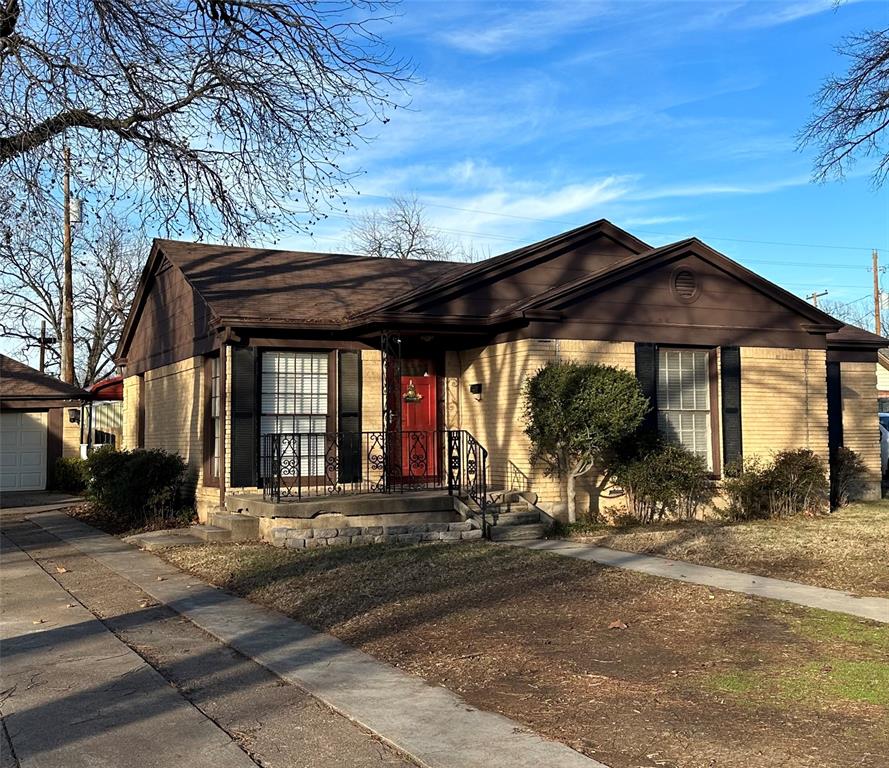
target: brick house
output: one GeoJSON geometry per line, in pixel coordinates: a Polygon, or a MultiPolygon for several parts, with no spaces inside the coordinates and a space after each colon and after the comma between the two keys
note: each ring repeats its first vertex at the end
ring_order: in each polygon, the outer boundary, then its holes
{"type": "Polygon", "coordinates": [[[86,391],[43,373],[5,355],[0,354],[0,489],[4,492],[42,490],[52,486],[52,473],[56,460],[61,457],[79,456],[81,440],[81,406],[91,398],[86,391]]]}
{"type": "MultiPolygon", "coordinates": [[[[192,468],[201,518],[220,506],[275,517],[288,505],[316,499],[311,515],[363,493],[448,490],[471,508],[484,493],[521,491],[541,511],[557,517],[562,509],[557,485],[531,465],[523,428],[521,388],[524,380],[546,361],[560,359],[605,363],[634,371],[653,404],[652,421],[705,459],[716,481],[729,461],[788,447],[808,447],[826,459],[843,443],[860,453],[869,470],[864,496],[880,494],[875,365],[882,338],[840,322],[693,238],[658,248],[603,220],[474,264],[370,259],[358,256],[242,248],[158,240],[154,244],[117,352],[124,375],[124,446],[161,447],[181,453],[192,468]]],[[[578,510],[590,505],[589,490],[579,489],[578,510]]]]}

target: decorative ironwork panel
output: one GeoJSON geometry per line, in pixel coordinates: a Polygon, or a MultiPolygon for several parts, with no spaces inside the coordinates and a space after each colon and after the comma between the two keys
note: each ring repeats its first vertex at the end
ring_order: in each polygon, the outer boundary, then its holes
{"type": "Polygon", "coordinates": [[[404,492],[408,490],[441,488],[473,505],[481,514],[483,530],[487,536],[487,452],[472,435],[463,430],[401,431],[388,429],[374,432],[332,432],[274,433],[263,435],[261,442],[260,471],[264,497],[279,502],[283,499],[366,493],[404,492]],[[356,445],[360,467],[344,476],[340,471],[344,455],[351,463],[356,460],[356,445]]]}

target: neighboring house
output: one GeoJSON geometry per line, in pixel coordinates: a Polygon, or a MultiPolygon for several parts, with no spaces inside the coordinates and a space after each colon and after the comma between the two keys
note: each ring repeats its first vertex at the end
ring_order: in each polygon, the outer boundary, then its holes
{"type": "Polygon", "coordinates": [[[0,353],[0,490],[5,492],[24,490],[42,490],[51,485],[53,468],[58,457],[80,456],[80,435],[81,407],[90,395],[80,388],[65,383],[0,353]]]}
{"type": "Polygon", "coordinates": [[[123,403],[123,376],[112,376],[104,379],[90,386],[89,391],[92,397],[90,406],[85,413],[84,433],[86,437],[85,441],[90,448],[107,445],[120,446],[122,437],[123,403]]]}
{"type": "Polygon", "coordinates": [[[878,358],[876,368],[876,382],[879,412],[884,413],[889,412],[889,349],[879,349],[878,358]]]}
{"type": "MultiPolygon", "coordinates": [[[[531,490],[554,516],[561,513],[558,484],[529,463],[529,444],[523,432],[522,383],[548,360],[608,363],[635,372],[654,406],[650,421],[703,457],[717,480],[729,462],[786,448],[807,447],[826,459],[842,443],[858,451],[869,470],[864,495],[880,495],[880,455],[875,423],[875,363],[882,338],[842,323],[693,238],[655,249],[605,220],[597,222],[475,264],[371,259],[352,255],[292,252],[155,240],[117,354],[124,373],[124,446],[162,447],[183,454],[193,471],[201,517],[227,499],[238,509],[245,494],[264,492],[267,502],[286,497],[452,486],[471,501],[483,477],[488,489],[531,490]]],[[[586,488],[577,509],[591,503],[586,488]]]]}

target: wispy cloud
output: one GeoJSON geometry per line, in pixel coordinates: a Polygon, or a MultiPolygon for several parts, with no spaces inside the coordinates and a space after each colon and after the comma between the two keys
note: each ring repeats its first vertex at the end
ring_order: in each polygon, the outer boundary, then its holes
{"type": "MultiPolygon", "coordinates": [[[[751,5],[758,10],[750,14],[745,14],[740,21],[740,26],[747,28],[759,28],[772,27],[794,22],[807,17],[827,11],[835,11],[838,6],[836,0],[801,0],[800,2],[782,3],[769,3],[759,2],[751,5]]],[[[851,3],[858,0],[846,0],[851,3]]]]}
{"type": "Polygon", "coordinates": [[[684,222],[688,221],[691,217],[683,215],[669,215],[665,216],[632,216],[621,219],[621,225],[628,227],[637,227],[656,226],[666,224],[684,222]]]}
{"type": "Polygon", "coordinates": [[[695,182],[673,185],[659,186],[638,190],[628,195],[627,199],[639,201],[659,200],[669,198],[701,197],[723,195],[751,195],[768,194],[792,187],[805,186],[811,181],[808,175],[756,182],[695,182]]]}
{"type": "Polygon", "coordinates": [[[437,35],[438,39],[450,46],[474,54],[489,55],[512,51],[545,48],[568,35],[580,34],[600,19],[619,12],[619,7],[616,3],[600,2],[558,2],[554,0],[527,6],[507,5],[481,13],[476,7],[470,17],[461,19],[437,35]]]}

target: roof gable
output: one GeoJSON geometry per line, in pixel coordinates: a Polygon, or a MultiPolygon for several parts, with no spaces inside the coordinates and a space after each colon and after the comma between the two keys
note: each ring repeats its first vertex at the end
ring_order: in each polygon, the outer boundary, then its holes
{"type": "Polygon", "coordinates": [[[392,301],[382,303],[364,314],[403,312],[418,312],[436,315],[490,316],[504,312],[514,305],[552,288],[573,281],[650,249],[647,244],[606,220],[599,220],[570,231],[474,264],[463,270],[446,275],[439,281],[421,287],[392,301]]]}
{"type": "MultiPolygon", "coordinates": [[[[727,308],[725,302],[737,298],[739,290],[734,286],[745,286],[744,295],[751,297],[762,297],[755,300],[756,307],[763,308],[762,298],[782,307],[808,329],[818,332],[833,332],[839,330],[843,324],[807,302],[737,263],[696,238],[692,238],[651,250],[583,278],[542,293],[520,306],[520,310],[564,310],[604,290],[632,280],[638,281],[648,279],[657,284],[652,286],[664,306],[672,308],[697,305],[714,311],[727,308]],[[665,275],[664,267],[687,267],[694,276],[696,268],[695,262],[706,267],[698,287],[698,295],[693,302],[678,297],[670,280],[651,280],[655,272],[665,275]]],[[[751,311],[750,306],[737,305],[737,311],[751,311]]]]}

